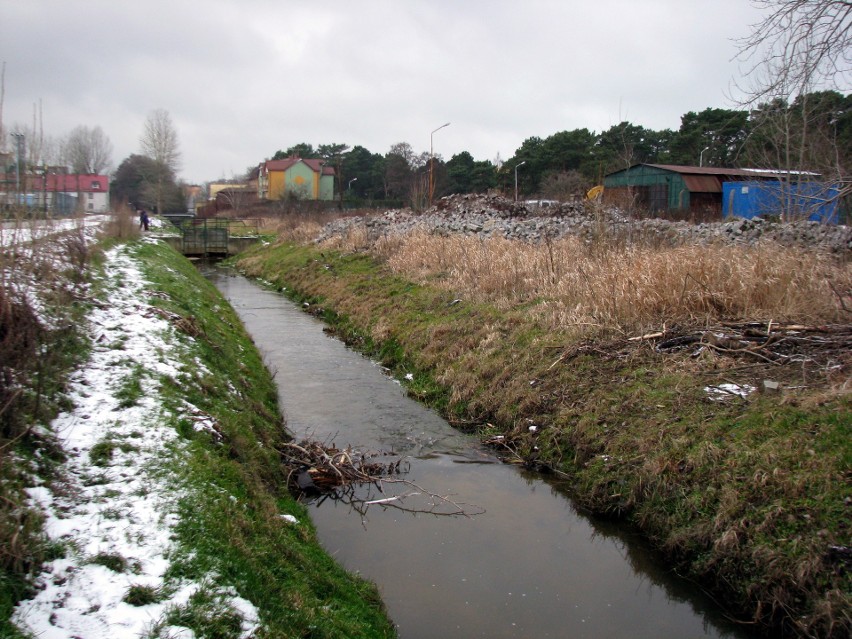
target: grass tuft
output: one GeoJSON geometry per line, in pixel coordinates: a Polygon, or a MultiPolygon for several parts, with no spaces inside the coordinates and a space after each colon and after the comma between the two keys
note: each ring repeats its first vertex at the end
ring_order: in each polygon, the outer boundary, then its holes
{"type": "Polygon", "coordinates": [[[128,589],[122,600],[130,605],[138,607],[158,603],[163,599],[164,594],[160,588],[148,585],[133,584],[128,589]]]}
{"type": "Polygon", "coordinates": [[[127,559],[120,554],[112,553],[99,553],[90,559],[90,563],[103,566],[114,572],[121,573],[126,572],[130,565],[127,559]]]}

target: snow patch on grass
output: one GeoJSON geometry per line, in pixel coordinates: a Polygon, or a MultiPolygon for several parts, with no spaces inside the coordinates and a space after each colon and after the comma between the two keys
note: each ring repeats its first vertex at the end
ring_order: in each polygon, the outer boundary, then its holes
{"type": "Polygon", "coordinates": [[[18,605],[12,620],[23,630],[45,639],[78,637],[118,639],[145,636],[194,636],[191,632],[168,621],[182,617],[174,612],[192,606],[201,591],[235,619],[234,636],[248,636],[257,628],[258,616],[253,605],[230,590],[217,588],[209,578],[203,583],[167,583],[164,576],[168,567],[181,489],[177,468],[186,454],[184,445],[171,425],[179,416],[194,419],[197,428],[211,428],[194,406],[186,404],[186,415],[170,415],[158,398],[158,380],[165,376],[177,378],[183,365],[178,357],[181,346],[174,328],[147,305],[144,277],[125,247],[121,246],[106,252],[105,273],[110,290],[108,303],[92,310],[86,329],[94,343],[90,360],[70,377],[69,397],[75,408],[56,417],[50,428],[68,457],[61,476],[46,484],[35,478],[27,492],[34,505],[46,514],[45,530],[61,556],[45,565],[37,581],[37,596],[18,605]],[[127,388],[136,379],[141,392],[128,398],[127,388]]]}

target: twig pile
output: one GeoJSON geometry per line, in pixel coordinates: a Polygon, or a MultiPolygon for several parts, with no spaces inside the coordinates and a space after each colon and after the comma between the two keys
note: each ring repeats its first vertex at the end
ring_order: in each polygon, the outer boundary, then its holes
{"type": "Polygon", "coordinates": [[[638,337],[633,340],[660,339],[655,348],[663,353],[691,348],[696,355],[705,349],[731,357],[744,356],[776,365],[781,365],[796,362],[815,362],[822,363],[830,359],[840,359],[852,353],[852,325],[807,326],[803,325],[781,325],[753,322],[749,323],[724,323],[714,328],[679,335],[663,332],[638,337]]]}
{"type": "Polygon", "coordinates": [[[348,447],[343,450],[314,441],[304,440],[298,443],[284,443],[278,451],[283,464],[289,469],[287,482],[289,490],[295,495],[312,500],[317,496],[317,506],[328,499],[348,505],[365,520],[370,506],[412,513],[451,517],[457,516],[472,517],[485,511],[481,507],[456,501],[452,496],[433,493],[400,476],[409,471],[408,461],[391,453],[359,453],[348,447]],[[377,457],[393,457],[389,462],[376,461],[377,457]]]}
{"type": "Polygon", "coordinates": [[[288,488],[296,494],[307,493],[326,493],[350,484],[373,483],[383,478],[407,472],[407,465],[403,465],[404,458],[399,458],[386,462],[375,461],[375,457],[391,455],[387,453],[360,453],[348,448],[342,450],[313,441],[304,440],[298,443],[283,443],[279,450],[282,462],[289,469],[288,480],[288,488]]]}
{"type": "Polygon", "coordinates": [[[195,318],[191,316],[183,316],[178,314],[156,306],[151,306],[148,311],[150,315],[155,315],[168,321],[178,330],[192,337],[197,337],[203,333],[201,328],[195,318]]]}

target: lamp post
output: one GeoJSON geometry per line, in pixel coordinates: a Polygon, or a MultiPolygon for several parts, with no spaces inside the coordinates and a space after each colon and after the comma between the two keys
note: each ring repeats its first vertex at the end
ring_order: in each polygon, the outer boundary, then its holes
{"type": "Polygon", "coordinates": [[[357,181],[357,179],[359,178],[355,177],[351,179],[350,179],[348,183],[347,190],[349,192],[351,192],[351,186],[352,182],[357,181]]]}
{"type": "Polygon", "coordinates": [[[434,185],[433,174],[433,137],[435,132],[450,125],[450,122],[447,122],[432,131],[430,135],[430,156],[429,179],[429,206],[432,207],[434,185]]]}
{"type": "Polygon", "coordinates": [[[514,188],[515,186],[514,200],[517,201],[518,199],[518,168],[526,163],[526,160],[521,162],[514,166],[514,188]]]}
{"type": "Polygon", "coordinates": [[[708,146],[703,149],[700,153],[699,160],[699,167],[703,166],[703,153],[711,148],[708,146]]]}
{"type": "Polygon", "coordinates": [[[20,175],[20,169],[21,157],[23,153],[22,149],[23,149],[25,137],[23,133],[13,133],[9,134],[16,140],[16,204],[21,204],[20,175]]]}

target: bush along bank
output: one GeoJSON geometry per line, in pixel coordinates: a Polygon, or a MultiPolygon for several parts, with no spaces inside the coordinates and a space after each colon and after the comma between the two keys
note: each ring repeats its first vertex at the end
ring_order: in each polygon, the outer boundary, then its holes
{"type": "MultiPolygon", "coordinates": [[[[241,269],[283,291],[326,320],[343,339],[391,368],[411,394],[441,411],[455,425],[477,432],[484,440],[499,446],[509,460],[558,475],[577,502],[595,513],[620,520],[642,532],[662,552],[673,569],[707,589],[736,617],[770,635],[844,637],[852,630],[849,530],[850,407],[847,395],[833,387],[845,365],[825,365],[825,377],[801,390],[800,372],[751,355],[739,360],[733,347],[698,347],[700,340],[687,333],[678,338],[643,336],[578,339],[576,333],[545,328],[529,310],[536,300],[509,308],[461,300],[450,291],[406,280],[361,251],[347,253],[282,243],[251,251],[238,262],[241,269]]],[[[848,363],[848,335],[835,336],[839,361],[848,363]]]]}
{"type": "Polygon", "coordinates": [[[71,376],[54,417],[17,441],[17,499],[43,524],[32,532],[26,569],[6,574],[10,582],[29,585],[3,628],[3,636],[26,636],[59,627],[84,637],[108,631],[115,636],[167,637],[189,630],[196,636],[236,637],[392,637],[395,633],[374,586],[344,571],[320,548],[306,510],[289,496],[276,447],[288,439],[278,408],[275,385],[232,309],[187,260],[157,241],[136,240],[104,247],[102,267],[90,274],[92,285],[76,301],[87,309],[76,330],[88,346],[71,376]]]}

